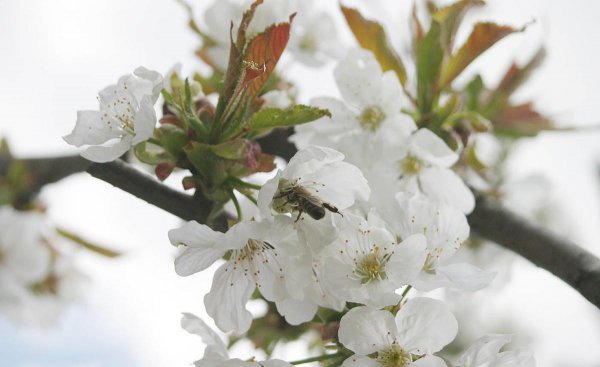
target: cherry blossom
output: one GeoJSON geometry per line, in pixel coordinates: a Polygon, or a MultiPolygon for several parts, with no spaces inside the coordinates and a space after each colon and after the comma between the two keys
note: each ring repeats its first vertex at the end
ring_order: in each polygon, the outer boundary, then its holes
{"type": "Polygon", "coordinates": [[[536,364],[531,352],[523,349],[501,352],[500,349],[511,340],[510,335],[496,334],[494,335],[487,335],[480,338],[463,353],[458,362],[458,366],[463,367],[535,367],[536,364]]]}
{"type": "Polygon", "coordinates": [[[328,109],[332,114],[331,118],[325,117],[310,123],[296,127],[296,133],[290,139],[300,148],[313,144],[327,146],[341,151],[348,156],[350,162],[357,164],[363,160],[356,157],[364,156],[376,145],[377,149],[393,148],[402,143],[416,128],[414,121],[409,117],[401,112],[404,97],[401,85],[394,73],[390,71],[384,73],[372,53],[361,49],[351,51],[337,66],[334,73],[336,83],[344,101],[329,97],[314,98],[310,103],[328,109]]]}
{"type": "Polygon", "coordinates": [[[482,288],[492,281],[494,274],[482,270],[471,264],[463,262],[454,262],[453,256],[469,235],[469,227],[465,215],[459,210],[451,206],[439,203],[434,203],[422,196],[410,196],[397,194],[398,204],[392,215],[395,220],[390,222],[396,235],[401,238],[406,238],[417,233],[423,234],[427,240],[427,256],[422,271],[412,284],[419,290],[426,291],[441,287],[450,287],[458,289],[475,291],[482,288]]]}
{"type": "Polygon", "coordinates": [[[356,354],[343,361],[343,367],[355,366],[382,367],[405,367],[409,366],[430,367],[442,367],[447,365],[442,359],[433,355],[453,340],[457,333],[458,328],[457,321],[444,303],[440,301],[427,298],[416,298],[406,302],[394,317],[390,312],[365,306],[357,307],[352,309],[341,318],[338,336],[341,343],[356,354]]]}
{"type": "Polygon", "coordinates": [[[105,162],[115,160],[133,146],[147,140],[152,136],[157,120],[154,108],[162,87],[163,78],[159,73],[139,66],[132,75],[125,75],[120,78],[116,85],[111,85],[100,91],[98,99],[100,107],[98,111],[78,111],[76,125],[72,132],[63,138],[66,142],[77,147],[86,147],[80,154],[85,158],[95,162],[105,162]]]}
{"type": "Polygon", "coordinates": [[[182,328],[192,334],[198,335],[206,345],[203,358],[193,363],[195,367],[292,367],[292,365],[286,362],[277,359],[260,362],[249,361],[245,361],[238,359],[231,359],[224,343],[220,336],[213,331],[206,323],[196,316],[189,313],[184,313],[181,322],[182,328]]]}
{"type": "Polygon", "coordinates": [[[370,221],[349,213],[343,218],[339,238],[324,250],[322,256],[325,261],[322,282],[331,283],[330,288],[339,297],[348,301],[355,302],[378,308],[397,304],[401,297],[393,291],[403,286],[411,283],[421,270],[425,261],[426,253],[426,241],[424,236],[418,233],[405,238],[398,244],[394,235],[380,225],[373,219],[374,213],[369,214],[370,221]]]}
{"type": "MultiPolygon", "coordinates": [[[[316,311],[316,305],[312,306],[305,304],[302,299],[296,301],[305,307],[296,307],[296,302],[288,290],[291,286],[286,285],[286,277],[287,263],[291,257],[286,254],[287,249],[293,247],[298,241],[294,232],[285,229],[285,224],[282,224],[283,230],[272,222],[244,221],[233,226],[225,233],[218,232],[196,222],[189,222],[182,227],[169,232],[169,237],[173,245],[184,248],[175,261],[175,269],[179,275],[186,276],[203,270],[226,255],[228,260],[217,269],[210,292],[204,298],[206,308],[209,315],[214,318],[217,325],[222,331],[234,331],[242,333],[248,330],[252,321],[252,314],[244,307],[257,287],[265,299],[276,302],[280,311],[290,323],[296,324],[310,320],[316,311]]],[[[278,217],[276,222],[291,220],[286,217],[278,217]]]]}

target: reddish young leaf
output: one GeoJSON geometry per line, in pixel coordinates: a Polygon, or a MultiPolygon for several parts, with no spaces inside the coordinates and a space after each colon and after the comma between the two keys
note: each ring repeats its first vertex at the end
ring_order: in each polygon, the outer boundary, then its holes
{"type": "MultiPolygon", "coordinates": [[[[223,93],[221,94],[217,108],[218,114],[222,112],[229,103],[234,94],[240,78],[242,77],[242,69],[241,64],[243,60],[242,52],[246,45],[246,31],[253,17],[257,7],[262,4],[263,0],[256,0],[247,11],[243,14],[235,41],[232,34],[230,34],[230,38],[231,44],[228,65],[224,80],[223,93]]],[[[233,32],[233,22],[231,25],[230,32],[233,32]]]]}
{"type": "Polygon", "coordinates": [[[472,61],[504,37],[514,32],[521,31],[509,26],[502,26],[494,23],[484,22],[482,23],[477,23],[466,42],[455,54],[450,57],[443,67],[439,84],[441,88],[445,87],[451,83],[472,61]]]}
{"type": "Polygon", "coordinates": [[[242,85],[246,86],[246,97],[251,98],[257,95],[274,69],[280,57],[286,46],[290,36],[290,27],[295,14],[290,17],[289,22],[282,23],[271,26],[264,31],[253,38],[248,45],[244,54],[245,68],[245,73],[242,85]]]}
{"type": "Polygon", "coordinates": [[[175,167],[175,164],[171,163],[159,163],[155,168],[155,173],[157,177],[160,181],[164,181],[171,174],[175,167]]]}
{"type": "Polygon", "coordinates": [[[499,116],[493,120],[494,129],[499,133],[515,137],[528,136],[533,136],[544,130],[551,130],[553,129],[551,121],[534,110],[534,105],[530,102],[514,106],[510,106],[503,110],[499,116]]]}
{"type": "Polygon", "coordinates": [[[405,68],[400,57],[393,49],[390,44],[382,25],[374,21],[369,20],[365,18],[355,9],[341,6],[342,11],[350,28],[361,47],[370,50],[375,56],[384,71],[393,70],[397,75],[402,85],[406,85],[407,77],[405,68]]]}
{"type": "Polygon", "coordinates": [[[486,3],[482,0],[462,0],[444,7],[438,8],[431,14],[432,20],[438,22],[441,28],[441,42],[445,52],[449,53],[452,49],[456,33],[465,13],[473,6],[480,6],[486,3]]]}
{"type": "Polygon", "coordinates": [[[534,70],[541,65],[545,57],[546,53],[544,48],[540,48],[531,60],[524,66],[520,68],[514,61],[506,73],[493,94],[500,94],[508,97],[521,85],[525,82],[534,70]]]}

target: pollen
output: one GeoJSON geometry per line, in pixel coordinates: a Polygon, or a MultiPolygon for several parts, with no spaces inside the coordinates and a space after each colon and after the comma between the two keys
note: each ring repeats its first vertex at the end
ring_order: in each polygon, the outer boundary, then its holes
{"type": "Polygon", "coordinates": [[[416,175],[420,173],[424,166],[424,162],[422,162],[419,158],[409,155],[403,159],[400,163],[400,167],[403,174],[408,175],[416,175]]]}
{"type": "Polygon", "coordinates": [[[386,265],[389,259],[389,255],[384,255],[379,246],[374,246],[370,252],[366,254],[359,260],[355,260],[355,273],[360,279],[362,284],[367,284],[376,281],[382,280],[387,278],[386,271],[386,265]]]}
{"type": "Polygon", "coordinates": [[[372,106],[365,108],[359,116],[358,119],[361,124],[364,128],[373,132],[377,130],[380,126],[383,121],[385,120],[386,116],[382,109],[378,106],[372,106]]]}
{"type": "Polygon", "coordinates": [[[395,343],[392,347],[386,350],[378,352],[377,360],[382,367],[404,367],[409,366],[412,362],[412,358],[411,354],[396,344],[395,343]]]}

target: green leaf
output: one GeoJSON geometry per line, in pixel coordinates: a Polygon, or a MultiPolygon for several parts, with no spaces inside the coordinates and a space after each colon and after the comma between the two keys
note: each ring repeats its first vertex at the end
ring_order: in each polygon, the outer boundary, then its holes
{"type": "Polygon", "coordinates": [[[371,51],[375,56],[384,71],[393,70],[398,77],[402,85],[406,85],[407,79],[407,75],[406,70],[399,55],[394,50],[390,44],[382,25],[374,21],[365,18],[355,9],[341,6],[342,12],[350,28],[361,47],[371,51]]]}
{"type": "Polygon", "coordinates": [[[202,182],[209,186],[218,185],[226,180],[229,175],[228,172],[229,165],[220,157],[215,154],[212,147],[207,144],[199,143],[191,141],[186,147],[185,151],[189,161],[202,177],[202,182]]]}
{"type": "Polygon", "coordinates": [[[208,146],[211,152],[212,152],[217,156],[226,159],[235,160],[242,159],[248,151],[248,147],[249,141],[242,139],[237,139],[214,145],[210,145],[208,146]]]}
{"type": "Polygon", "coordinates": [[[178,127],[174,125],[169,124],[165,124],[156,129],[155,130],[155,135],[161,146],[175,157],[181,156],[183,149],[189,140],[188,136],[183,130],[178,127]]]}
{"type": "Polygon", "coordinates": [[[173,105],[175,105],[173,96],[165,89],[163,88],[161,91],[161,93],[167,104],[175,106],[173,105]]]}
{"type": "Polygon", "coordinates": [[[467,85],[465,89],[466,95],[466,105],[467,109],[475,111],[479,110],[480,103],[480,99],[485,88],[481,75],[477,74],[467,85]]]}
{"type": "Polygon", "coordinates": [[[481,0],[462,0],[444,7],[436,9],[431,16],[432,20],[440,24],[441,28],[441,42],[446,52],[449,53],[452,49],[456,33],[464,15],[468,9],[474,6],[479,6],[485,4],[485,2],[481,0]]]}
{"type": "Polygon", "coordinates": [[[429,30],[421,42],[416,45],[417,86],[417,104],[421,113],[425,114],[431,111],[438,93],[437,81],[443,56],[443,50],[440,41],[440,34],[441,30],[440,25],[436,22],[432,22],[429,30]]]}
{"type": "Polygon", "coordinates": [[[84,248],[102,256],[110,258],[114,258],[122,255],[120,253],[102,246],[94,244],[69,231],[65,229],[60,228],[56,228],[57,234],[83,247],[84,248]]]}
{"type": "Polygon", "coordinates": [[[160,147],[158,147],[154,150],[149,150],[146,142],[141,142],[134,147],[134,152],[136,156],[140,161],[150,165],[156,165],[160,163],[167,162],[175,162],[176,160],[171,154],[160,147]]]}
{"type": "Polygon", "coordinates": [[[470,131],[481,132],[487,132],[492,130],[492,126],[491,122],[479,113],[474,111],[460,111],[449,116],[447,120],[444,124],[446,128],[453,128],[456,124],[461,123],[467,127],[470,131]]]}
{"type": "Polygon", "coordinates": [[[257,130],[274,128],[279,127],[286,127],[293,126],[313,121],[324,116],[331,116],[330,112],[327,110],[304,105],[295,105],[287,109],[271,108],[264,108],[253,114],[248,122],[247,127],[251,130],[257,130]]]}
{"type": "Polygon", "coordinates": [[[198,73],[194,73],[193,79],[201,85],[203,93],[206,95],[213,93],[219,93],[223,90],[224,75],[222,72],[215,70],[210,76],[206,77],[198,73]]]}
{"type": "Polygon", "coordinates": [[[442,69],[440,81],[440,88],[444,88],[450,84],[470,63],[504,37],[512,33],[523,30],[524,28],[518,30],[512,27],[489,22],[481,22],[476,24],[467,40],[457,52],[449,58],[442,69]]]}

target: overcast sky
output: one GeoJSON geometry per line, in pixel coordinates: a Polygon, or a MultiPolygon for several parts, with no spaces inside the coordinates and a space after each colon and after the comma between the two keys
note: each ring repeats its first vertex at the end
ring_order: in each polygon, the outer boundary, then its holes
{"type": "MultiPolygon", "coordinates": [[[[178,219],[82,173],[45,189],[41,198],[48,204],[50,217],[58,224],[127,253],[122,259],[109,261],[82,253],[79,261],[92,280],[85,303],[71,309],[56,328],[50,330],[20,329],[0,318],[0,364],[13,367],[185,366],[201,356],[203,347],[199,339],[182,331],[178,325],[181,311],[204,315],[202,300],[210,285],[210,272],[186,278],[175,276],[172,263],[174,251],[165,234],[180,223],[178,219]]],[[[175,62],[182,62],[186,71],[194,70],[198,64],[192,53],[198,41],[186,27],[186,14],[173,0],[51,0],[0,0],[0,135],[7,136],[18,157],[75,152],[60,139],[73,128],[77,110],[97,108],[96,92],[140,65],[165,73],[175,62]]],[[[598,124],[600,32],[596,32],[600,1],[491,0],[488,8],[474,16],[519,25],[535,20],[527,31],[501,43],[468,71],[483,70],[486,81],[495,82],[513,57],[524,62],[542,41],[548,48],[548,59],[521,96],[533,98],[538,106],[566,126],[598,124]]],[[[491,317],[511,313],[518,319],[518,331],[531,336],[539,366],[600,367],[600,316],[593,306],[554,277],[522,261],[516,261],[512,283],[489,305],[491,317]]],[[[522,145],[512,165],[515,179],[534,173],[545,174],[554,187],[548,200],[555,200],[566,220],[556,230],[600,256],[600,203],[597,164],[600,160],[600,133],[588,131],[576,133],[547,133],[522,145]]],[[[399,50],[406,46],[407,2],[357,1],[368,13],[384,21],[389,28],[399,31],[392,37],[399,50]]],[[[301,96],[305,103],[311,96],[336,93],[329,67],[319,71],[287,65],[290,75],[303,82],[301,96]]],[[[339,22],[333,1],[321,6],[329,8],[339,22]]],[[[463,38],[468,32],[467,27],[460,32],[463,38]]],[[[208,1],[196,1],[202,8],[208,1]]]]}

